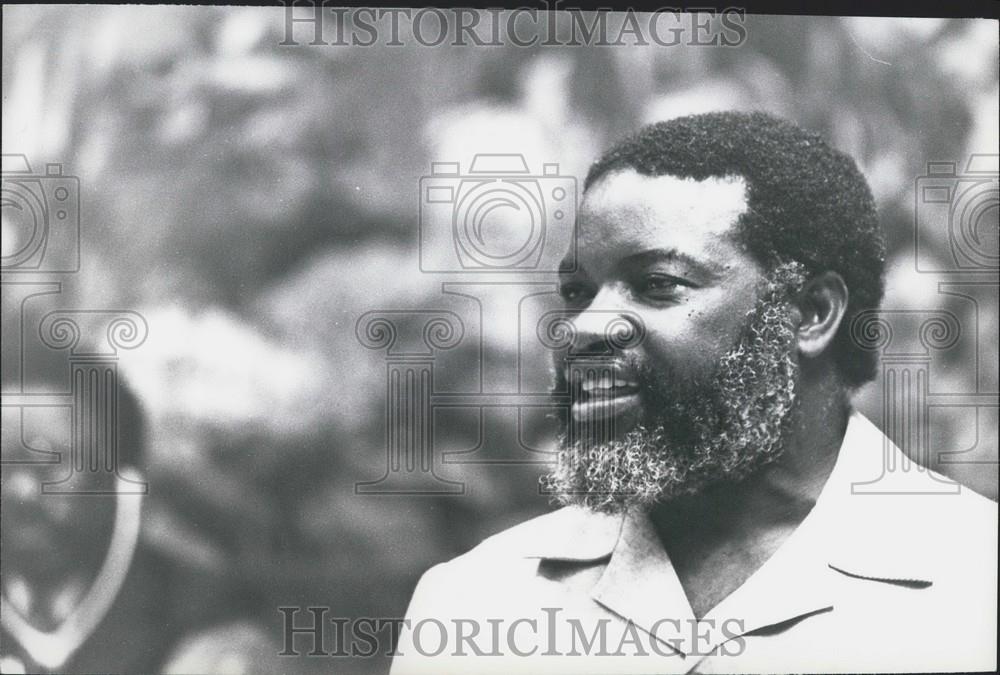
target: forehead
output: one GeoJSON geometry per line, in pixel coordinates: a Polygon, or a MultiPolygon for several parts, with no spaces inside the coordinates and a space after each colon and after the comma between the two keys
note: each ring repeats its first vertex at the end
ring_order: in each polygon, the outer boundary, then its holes
{"type": "Polygon", "coordinates": [[[736,255],[738,249],[732,235],[739,216],[746,211],[746,182],[740,177],[712,177],[701,180],[671,176],[645,176],[633,170],[613,172],[601,178],[586,192],[578,217],[578,234],[579,252],[583,257],[617,255],[626,255],[643,250],[666,249],[710,263],[722,256],[736,255]]]}

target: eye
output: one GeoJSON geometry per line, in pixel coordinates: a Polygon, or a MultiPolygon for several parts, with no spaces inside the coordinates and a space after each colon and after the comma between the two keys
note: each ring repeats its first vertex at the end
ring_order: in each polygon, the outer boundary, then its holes
{"type": "Polygon", "coordinates": [[[668,275],[656,273],[643,276],[637,285],[637,289],[642,295],[656,299],[673,299],[677,294],[680,287],[690,287],[691,284],[682,279],[668,275]]]}
{"type": "Polygon", "coordinates": [[[568,305],[580,305],[585,304],[593,298],[593,291],[589,284],[578,281],[570,281],[561,284],[559,290],[560,295],[568,305]]]}

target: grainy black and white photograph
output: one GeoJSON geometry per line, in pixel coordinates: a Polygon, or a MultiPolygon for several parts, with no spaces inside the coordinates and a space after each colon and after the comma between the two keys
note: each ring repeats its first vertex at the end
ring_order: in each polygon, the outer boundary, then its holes
{"type": "Polygon", "coordinates": [[[232,675],[819,673],[992,672],[997,668],[997,586],[1000,60],[996,6],[973,2],[904,12],[871,6],[772,12],[750,6],[578,8],[561,3],[377,8],[328,4],[218,5],[3,5],[2,11],[2,509],[0,517],[0,672],[232,675]]]}

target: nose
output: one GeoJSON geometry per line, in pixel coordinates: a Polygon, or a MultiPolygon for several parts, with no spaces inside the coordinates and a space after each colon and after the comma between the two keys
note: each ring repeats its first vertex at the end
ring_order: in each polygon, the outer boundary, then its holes
{"type": "Polygon", "coordinates": [[[637,346],[645,332],[639,315],[624,308],[620,298],[613,292],[602,289],[588,307],[572,318],[573,338],[570,350],[571,356],[612,356],[615,352],[637,346]]]}

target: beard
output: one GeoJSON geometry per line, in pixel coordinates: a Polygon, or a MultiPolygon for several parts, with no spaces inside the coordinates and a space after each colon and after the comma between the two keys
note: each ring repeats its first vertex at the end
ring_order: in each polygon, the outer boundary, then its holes
{"type": "MultiPolygon", "coordinates": [[[[683,495],[693,495],[725,482],[739,482],[782,456],[785,434],[794,420],[798,366],[795,356],[795,331],[789,298],[804,282],[801,265],[786,262],[773,270],[747,318],[735,344],[719,361],[713,373],[703,379],[673,377],[670,372],[654,371],[648,364],[636,362],[634,354],[625,357],[637,375],[644,413],[635,425],[622,436],[598,442],[570,438],[568,418],[560,434],[556,469],[541,482],[561,505],[581,505],[597,511],[613,513],[634,509],[645,509],[683,495]]],[[[566,391],[563,369],[556,368],[556,390],[566,391]]]]}

